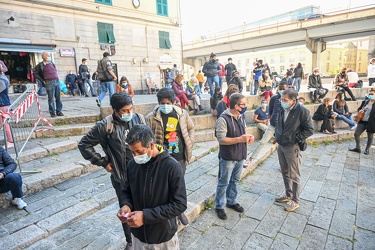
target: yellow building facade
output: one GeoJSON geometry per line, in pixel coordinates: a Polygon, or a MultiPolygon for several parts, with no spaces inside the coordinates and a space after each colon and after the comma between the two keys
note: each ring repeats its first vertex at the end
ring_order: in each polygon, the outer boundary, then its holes
{"type": "Polygon", "coordinates": [[[83,58],[87,58],[90,71],[95,72],[97,65],[97,61],[101,59],[104,52],[111,53],[111,60],[115,67],[118,77],[126,76],[137,92],[142,91],[145,87],[146,80],[152,78],[159,86],[163,84],[163,69],[172,68],[173,63],[182,66],[182,50],[180,20],[180,8],[178,0],[52,0],[25,1],[19,0],[8,1],[0,0],[0,17],[3,24],[0,36],[0,58],[6,62],[12,82],[17,81],[27,81],[29,70],[41,61],[41,52],[46,51],[52,51],[53,60],[57,67],[60,80],[64,80],[69,70],[76,72],[83,58]]]}

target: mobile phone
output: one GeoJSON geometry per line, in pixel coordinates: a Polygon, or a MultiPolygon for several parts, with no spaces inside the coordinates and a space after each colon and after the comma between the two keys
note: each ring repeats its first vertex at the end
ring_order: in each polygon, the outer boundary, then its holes
{"type": "Polygon", "coordinates": [[[128,213],[121,215],[125,218],[128,218],[129,214],[130,213],[128,213]]]}

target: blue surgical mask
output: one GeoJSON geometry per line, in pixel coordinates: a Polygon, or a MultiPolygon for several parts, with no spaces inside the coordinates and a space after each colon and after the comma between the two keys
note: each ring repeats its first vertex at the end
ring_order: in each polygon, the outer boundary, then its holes
{"type": "Polygon", "coordinates": [[[283,92],[283,90],[280,90],[278,92],[281,96],[283,92]]]}
{"type": "Polygon", "coordinates": [[[261,105],[262,108],[266,108],[267,106],[267,104],[263,103],[261,105]]]}
{"type": "Polygon", "coordinates": [[[301,105],[303,105],[305,104],[299,101],[297,102],[301,105]]]}
{"type": "Polygon", "coordinates": [[[288,102],[281,102],[281,105],[283,109],[287,109],[291,107],[290,106],[288,102]]]}
{"type": "Polygon", "coordinates": [[[52,58],[50,57],[48,57],[47,60],[48,62],[52,62],[52,58]]]}
{"type": "Polygon", "coordinates": [[[165,104],[161,104],[159,108],[161,112],[165,113],[163,114],[168,114],[172,112],[173,109],[173,105],[165,104]]]}
{"type": "Polygon", "coordinates": [[[120,118],[122,121],[129,122],[132,118],[133,115],[132,112],[128,114],[121,114],[121,118],[120,118]]]}
{"type": "Polygon", "coordinates": [[[150,161],[151,157],[149,157],[147,151],[146,153],[142,155],[136,156],[133,157],[135,162],[138,164],[145,164],[150,161]]]}
{"type": "Polygon", "coordinates": [[[374,100],[375,99],[375,95],[367,95],[368,99],[370,100],[374,100]]]}
{"type": "Polygon", "coordinates": [[[247,108],[248,107],[244,107],[242,108],[241,109],[240,114],[244,114],[246,112],[247,108]]]}
{"type": "Polygon", "coordinates": [[[128,88],[128,84],[129,83],[125,82],[123,83],[122,84],[122,88],[127,89],[128,88]]]}

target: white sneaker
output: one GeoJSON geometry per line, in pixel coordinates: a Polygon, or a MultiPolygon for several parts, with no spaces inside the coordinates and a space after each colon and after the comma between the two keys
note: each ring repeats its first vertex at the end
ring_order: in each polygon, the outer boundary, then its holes
{"type": "Polygon", "coordinates": [[[357,124],[355,124],[352,128],[351,126],[351,131],[352,131],[356,130],[357,126],[357,124]]]}
{"type": "Polygon", "coordinates": [[[20,198],[14,198],[11,203],[16,206],[17,206],[18,209],[22,209],[27,206],[27,203],[25,202],[20,198]]]}

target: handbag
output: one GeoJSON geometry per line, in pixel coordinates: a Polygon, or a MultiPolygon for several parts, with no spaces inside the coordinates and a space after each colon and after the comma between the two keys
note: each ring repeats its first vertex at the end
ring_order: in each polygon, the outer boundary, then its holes
{"type": "Polygon", "coordinates": [[[358,114],[353,117],[353,120],[358,123],[362,120],[364,116],[365,110],[362,109],[359,113],[358,111],[358,114]],[[362,111],[364,112],[361,112],[362,111]]]}

